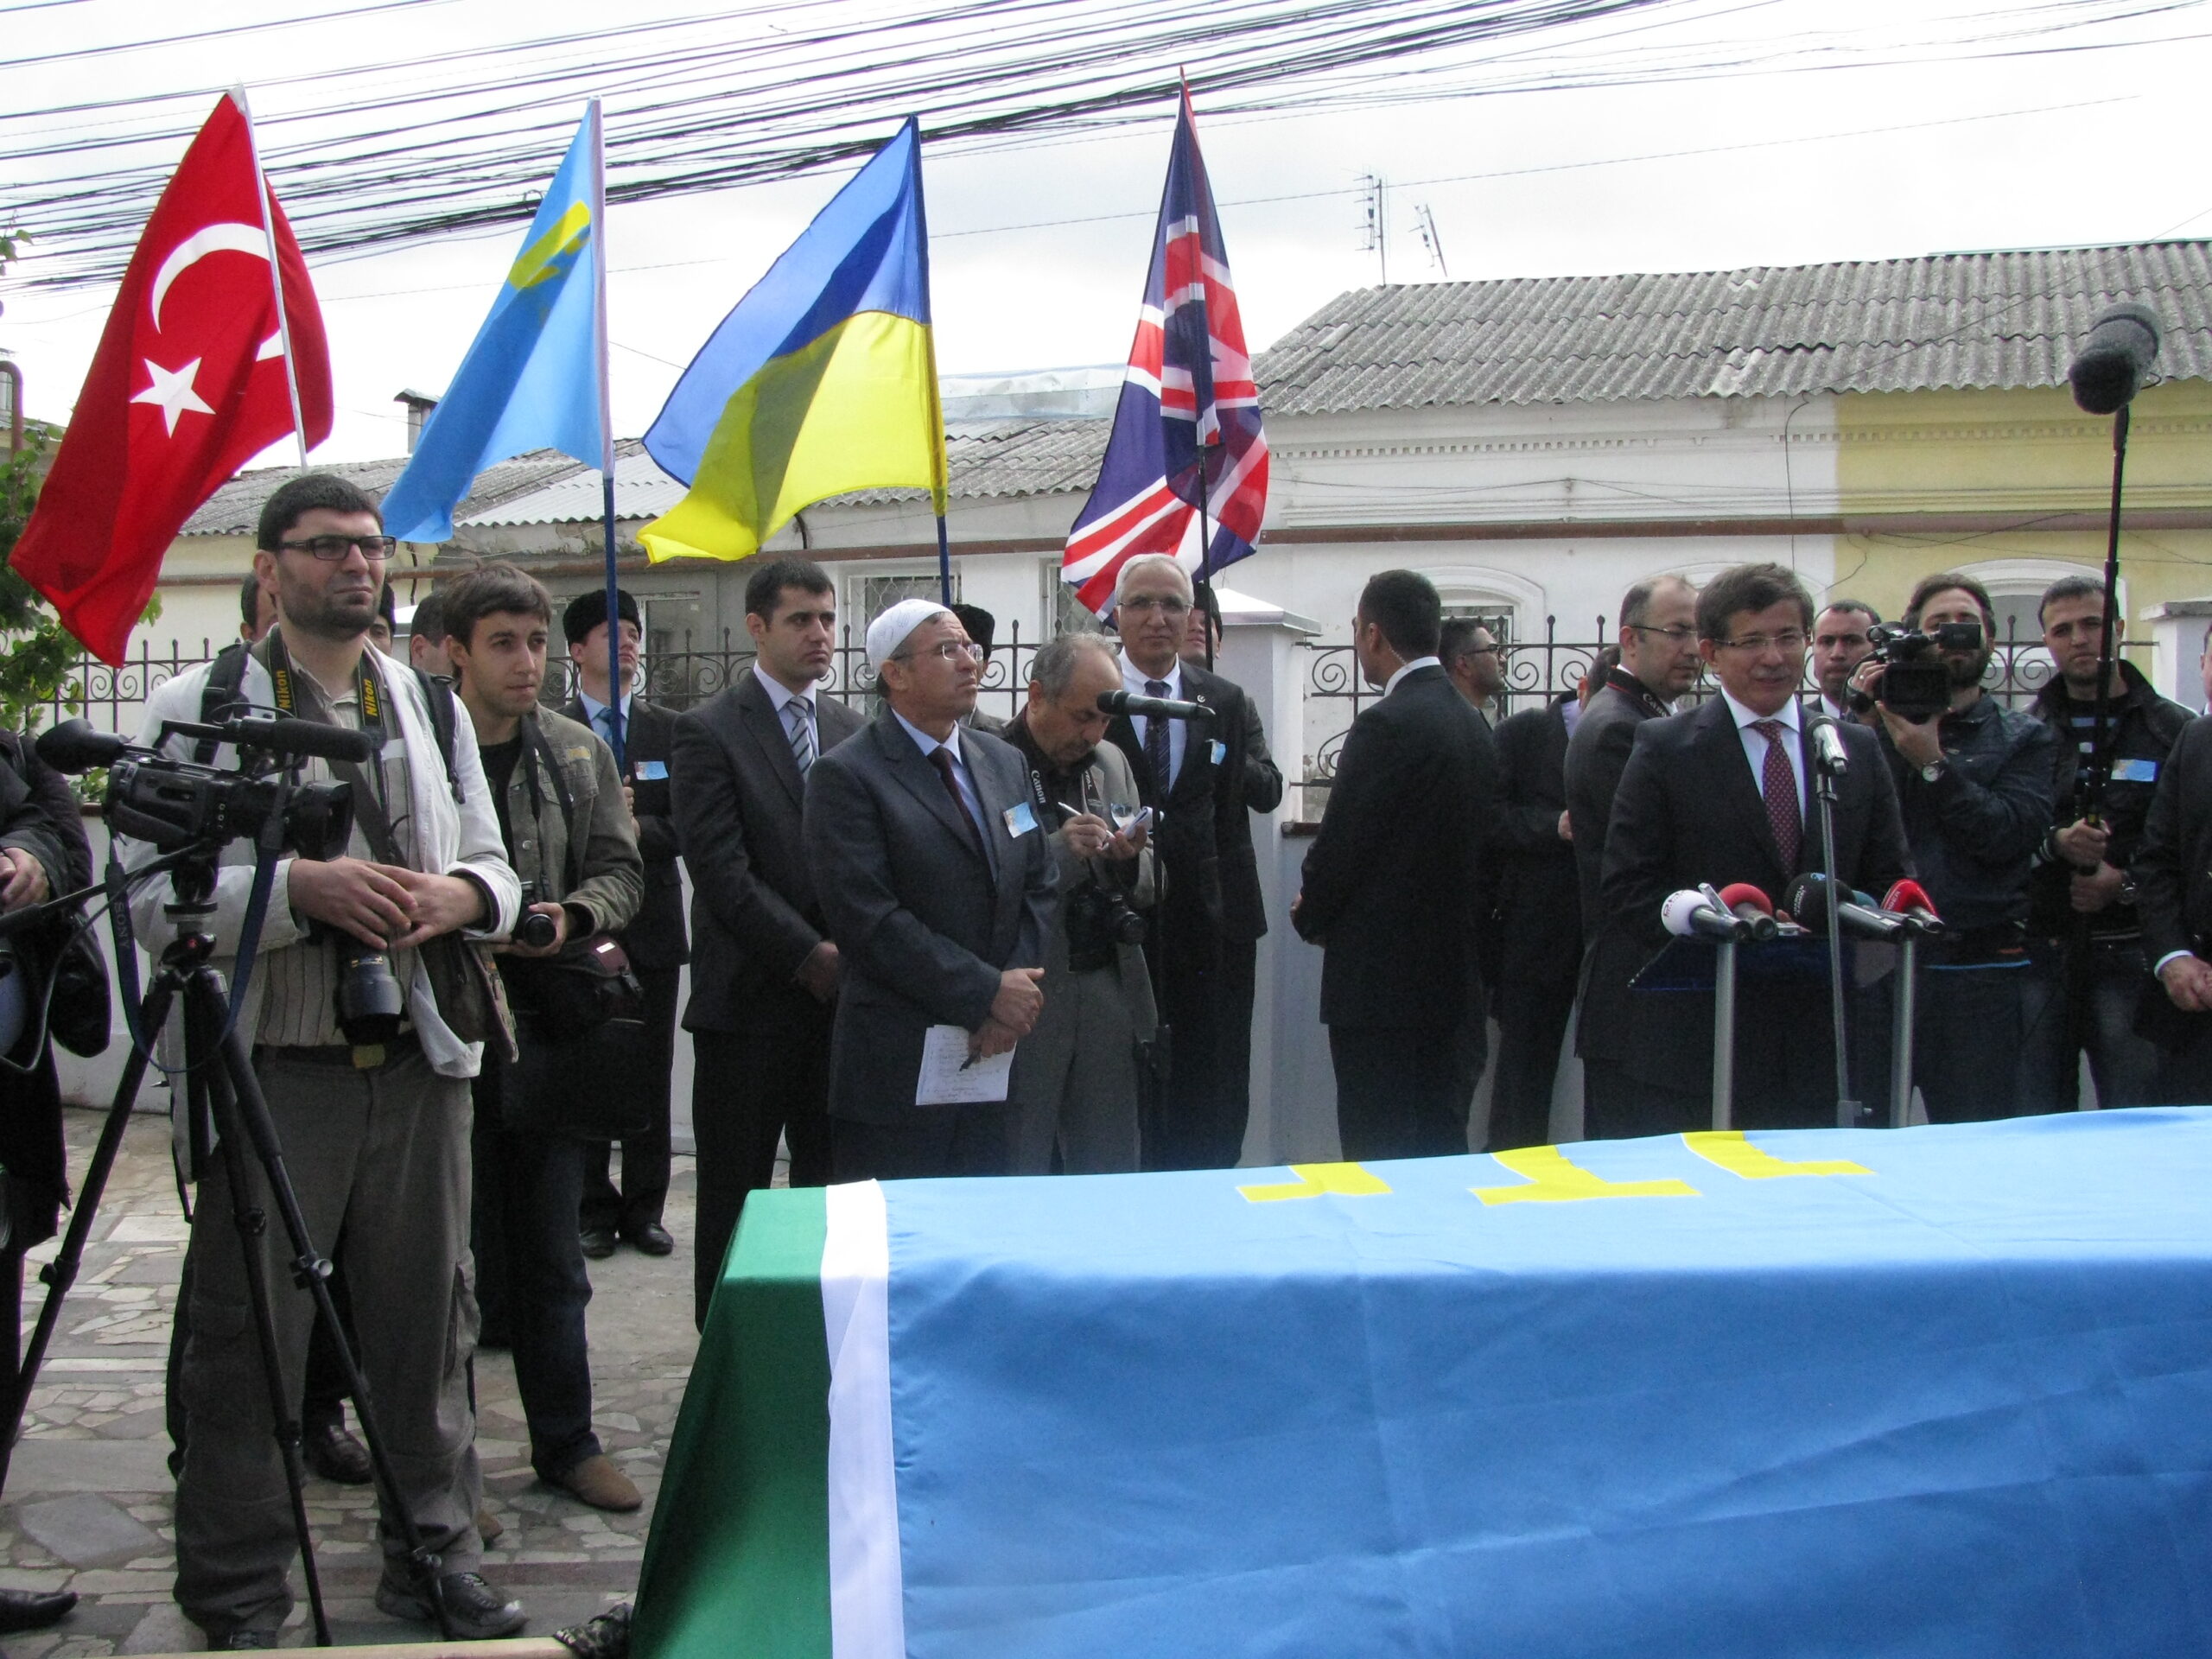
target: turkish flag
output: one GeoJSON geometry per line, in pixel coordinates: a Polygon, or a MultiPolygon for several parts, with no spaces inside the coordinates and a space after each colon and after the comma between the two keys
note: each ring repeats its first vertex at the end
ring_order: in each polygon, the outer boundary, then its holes
{"type": "MultiPolygon", "coordinates": [[[[164,555],[187,518],[249,459],[294,429],[258,179],[245,111],[226,94],[198,134],[158,204],[130,264],[59,452],[10,564],[56,607],[66,627],[99,658],[117,665],[156,586],[164,555]]],[[[327,438],[333,415],[326,333],[305,263],[272,191],[265,195],[278,256],[302,419],[310,445],[327,438]]]]}

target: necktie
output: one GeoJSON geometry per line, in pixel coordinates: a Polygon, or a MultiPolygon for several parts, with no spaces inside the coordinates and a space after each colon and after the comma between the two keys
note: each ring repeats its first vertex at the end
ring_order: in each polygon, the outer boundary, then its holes
{"type": "MultiPolygon", "coordinates": [[[[1155,787],[1163,796],[1172,783],[1170,738],[1167,721],[1156,715],[1148,717],[1144,747],[1147,765],[1153,774],[1155,787]]],[[[1166,698],[1170,690],[1167,682],[1148,679],[1145,683],[1147,695],[1154,698],[1166,698]]]]}
{"type": "Polygon", "coordinates": [[[1790,734],[1783,722],[1770,719],[1754,721],[1751,728],[1766,738],[1767,747],[1763,768],[1763,792],[1766,810],[1785,870],[1795,871],[1802,842],[1802,824],[1795,772],[1783,744],[1790,734]]]}
{"type": "Polygon", "coordinates": [[[788,717],[788,736],[794,760],[802,779],[807,775],[815,757],[812,733],[812,707],[810,700],[804,697],[793,697],[785,703],[785,712],[788,717]]]}
{"type": "Polygon", "coordinates": [[[983,852],[982,832],[960,789],[950,750],[941,746],[930,752],[929,758],[936,768],[962,819],[965,823],[979,854],[983,852]]]}

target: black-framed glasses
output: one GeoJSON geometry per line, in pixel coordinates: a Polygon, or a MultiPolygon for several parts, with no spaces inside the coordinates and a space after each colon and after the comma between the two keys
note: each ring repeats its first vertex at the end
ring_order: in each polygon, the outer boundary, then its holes
{"type": "Polygon", "coordinates": [[[278,546],[283,550],[305,551],[318,560],[334,563],[344,559],[351,550],[358,547],[367,559],[387,560],[397,547],[396,538],[382,535],[358,537],[324,535],[297,540],[279,542],[278,546]]]}

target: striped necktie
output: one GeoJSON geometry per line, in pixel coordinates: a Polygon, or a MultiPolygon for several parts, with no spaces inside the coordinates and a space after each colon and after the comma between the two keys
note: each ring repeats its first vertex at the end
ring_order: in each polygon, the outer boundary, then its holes
{"type": "Polygon", "coordinates": [[[788,718],[788,734],[794,760],[802,779],[807,775],[816,756],[812,730],[813,706],[810,699],[795,696],[785,703],[785,711],[788,718]]]}

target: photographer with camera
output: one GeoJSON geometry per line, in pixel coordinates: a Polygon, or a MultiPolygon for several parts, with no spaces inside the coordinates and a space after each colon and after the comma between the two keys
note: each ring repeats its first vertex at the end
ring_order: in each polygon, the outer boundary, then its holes
{"type": "MultiPolygon", "coordinates": [[[[561,1000],[587,944],[603,953],[620,948],[601,938],[635,916],[645,890],[642,857],[610,747],[588,728],[539,705],[553,613],[550,594],[535,579],[509,563],[489,563],[467,573],[442,590],[447,650],[457,671],[457,691],[480,747],[502,837],[522,887],[526,908],[500,965],[517,1022],[518,1067],[487,1067],[476,1082],[474,1243],[487,1342],[511,1347],[537,1478],[597,1509],[628,1512],[643,1501],[634,1484],[606,1454],[594,1430],[585,1310],[592,1294],[578,1225],[588,1147],[572,1122],[550,1121],[548,1084],[531,1069],[552,1044],[589,1039],[561,1000]]],[[[579,1070],[590,1058],[579,1052],[566,1069],[579,1070]]]]}
{"type": "MultiPolygon", "coordinates": [[[[239,1017],[308,1229],[348,1274],[363,1367],[409,1515],[441,1563],[442,1601],[455,1634],[491,1638],[519,1630],[524,1614],[479,1575],[480,1485],[467,1375],[476,1315],[468,1282],[469,1089],[492,1027],[487,987],[468,939],[505,932],[519,901],[471,733],[456,731],[449,763],[420,683],[365,647],[391,549],[373,499],[335,475],[307,474],[278,488],[260,514],[254,567],[277,601],[279,620],[242,664],[241,702],[370,734],[378,754],[366,763],[308,761],[303,777],[323,786],[352,772],[355,825],[343,856],[282,859],[239,1017]]],[[[217,1649],[272,1647],[292,1605],[286,1568],[297,1543],[258,1352],[225,1163],[209,1162],[193,1222],[191,1331],[179,1377],[189,1429],[176,1500],[177,1601],[217,1649]]],[[[279,1365],[296,1400],[315,1308],[289,1290],[290,1242],[274,1226],[255,1245],[273,1296],[279,1365]]],[[[222,847],[208,931],[226,970],[244,931],[253,880],[254,841],[238,836],[222,847]]],[[[378,1606],[394,1616],[429,1621],[435,1612],[409,1573],[400,1525],[386,1513],[378,1606]]],[[[168,721],[198,721],[211,665],[170,679],[149,698],[141,742],[151,743],[168,721]]],[[[140,940],[158,952],[175,933],[157,882],[140,887],[131,906],[140,940]]],[[[188,760],[194,740],[178,736],[167,752],[188,760]]]]}
{"type": "Polygon", "coordinates": [[[1027,704],[1001,734],[1027,761],[1035,805],[1058,863],[1060,899],[1046,945],[1043,1010],[1015,1052],[1009,1095],[1010,1173],[1049,1174],[1057,1146],[1065,1173],[1134,1173],[1139,1163],[1138,1045],[1151,1040],[1157,1017],[1141,944],[1147,926],[1141,912],[1155,897],[1156,869],[1134,774],[1122,752],[1103,740],[1109,719],[1098,701],[1120,685],[1119,660],[1102,635],[1066,632],[1043,647],[1032,660],[1027,704]]]}
{"type": "Polygon", "coordinates": [[[1917,876],[1948,929],[1945,938],[1923,946],[1926,969],[1918,987],[1915,1075],[1932,1122],[1970,1122],[2014,1116],[2023,1096],[2020,1066],[2031,966],[2026,945],[2031,861],[2052,825],[2055,735],[2050,726],[1987,697],[1981,684],[1993,657],[1993,611],[1985,588],[1967,575],[1945,571],[1917,583],[1899,629],[1872,629],[1877,650],[1853,677],[1853,704],[1876,712],[1917,876]]]}

